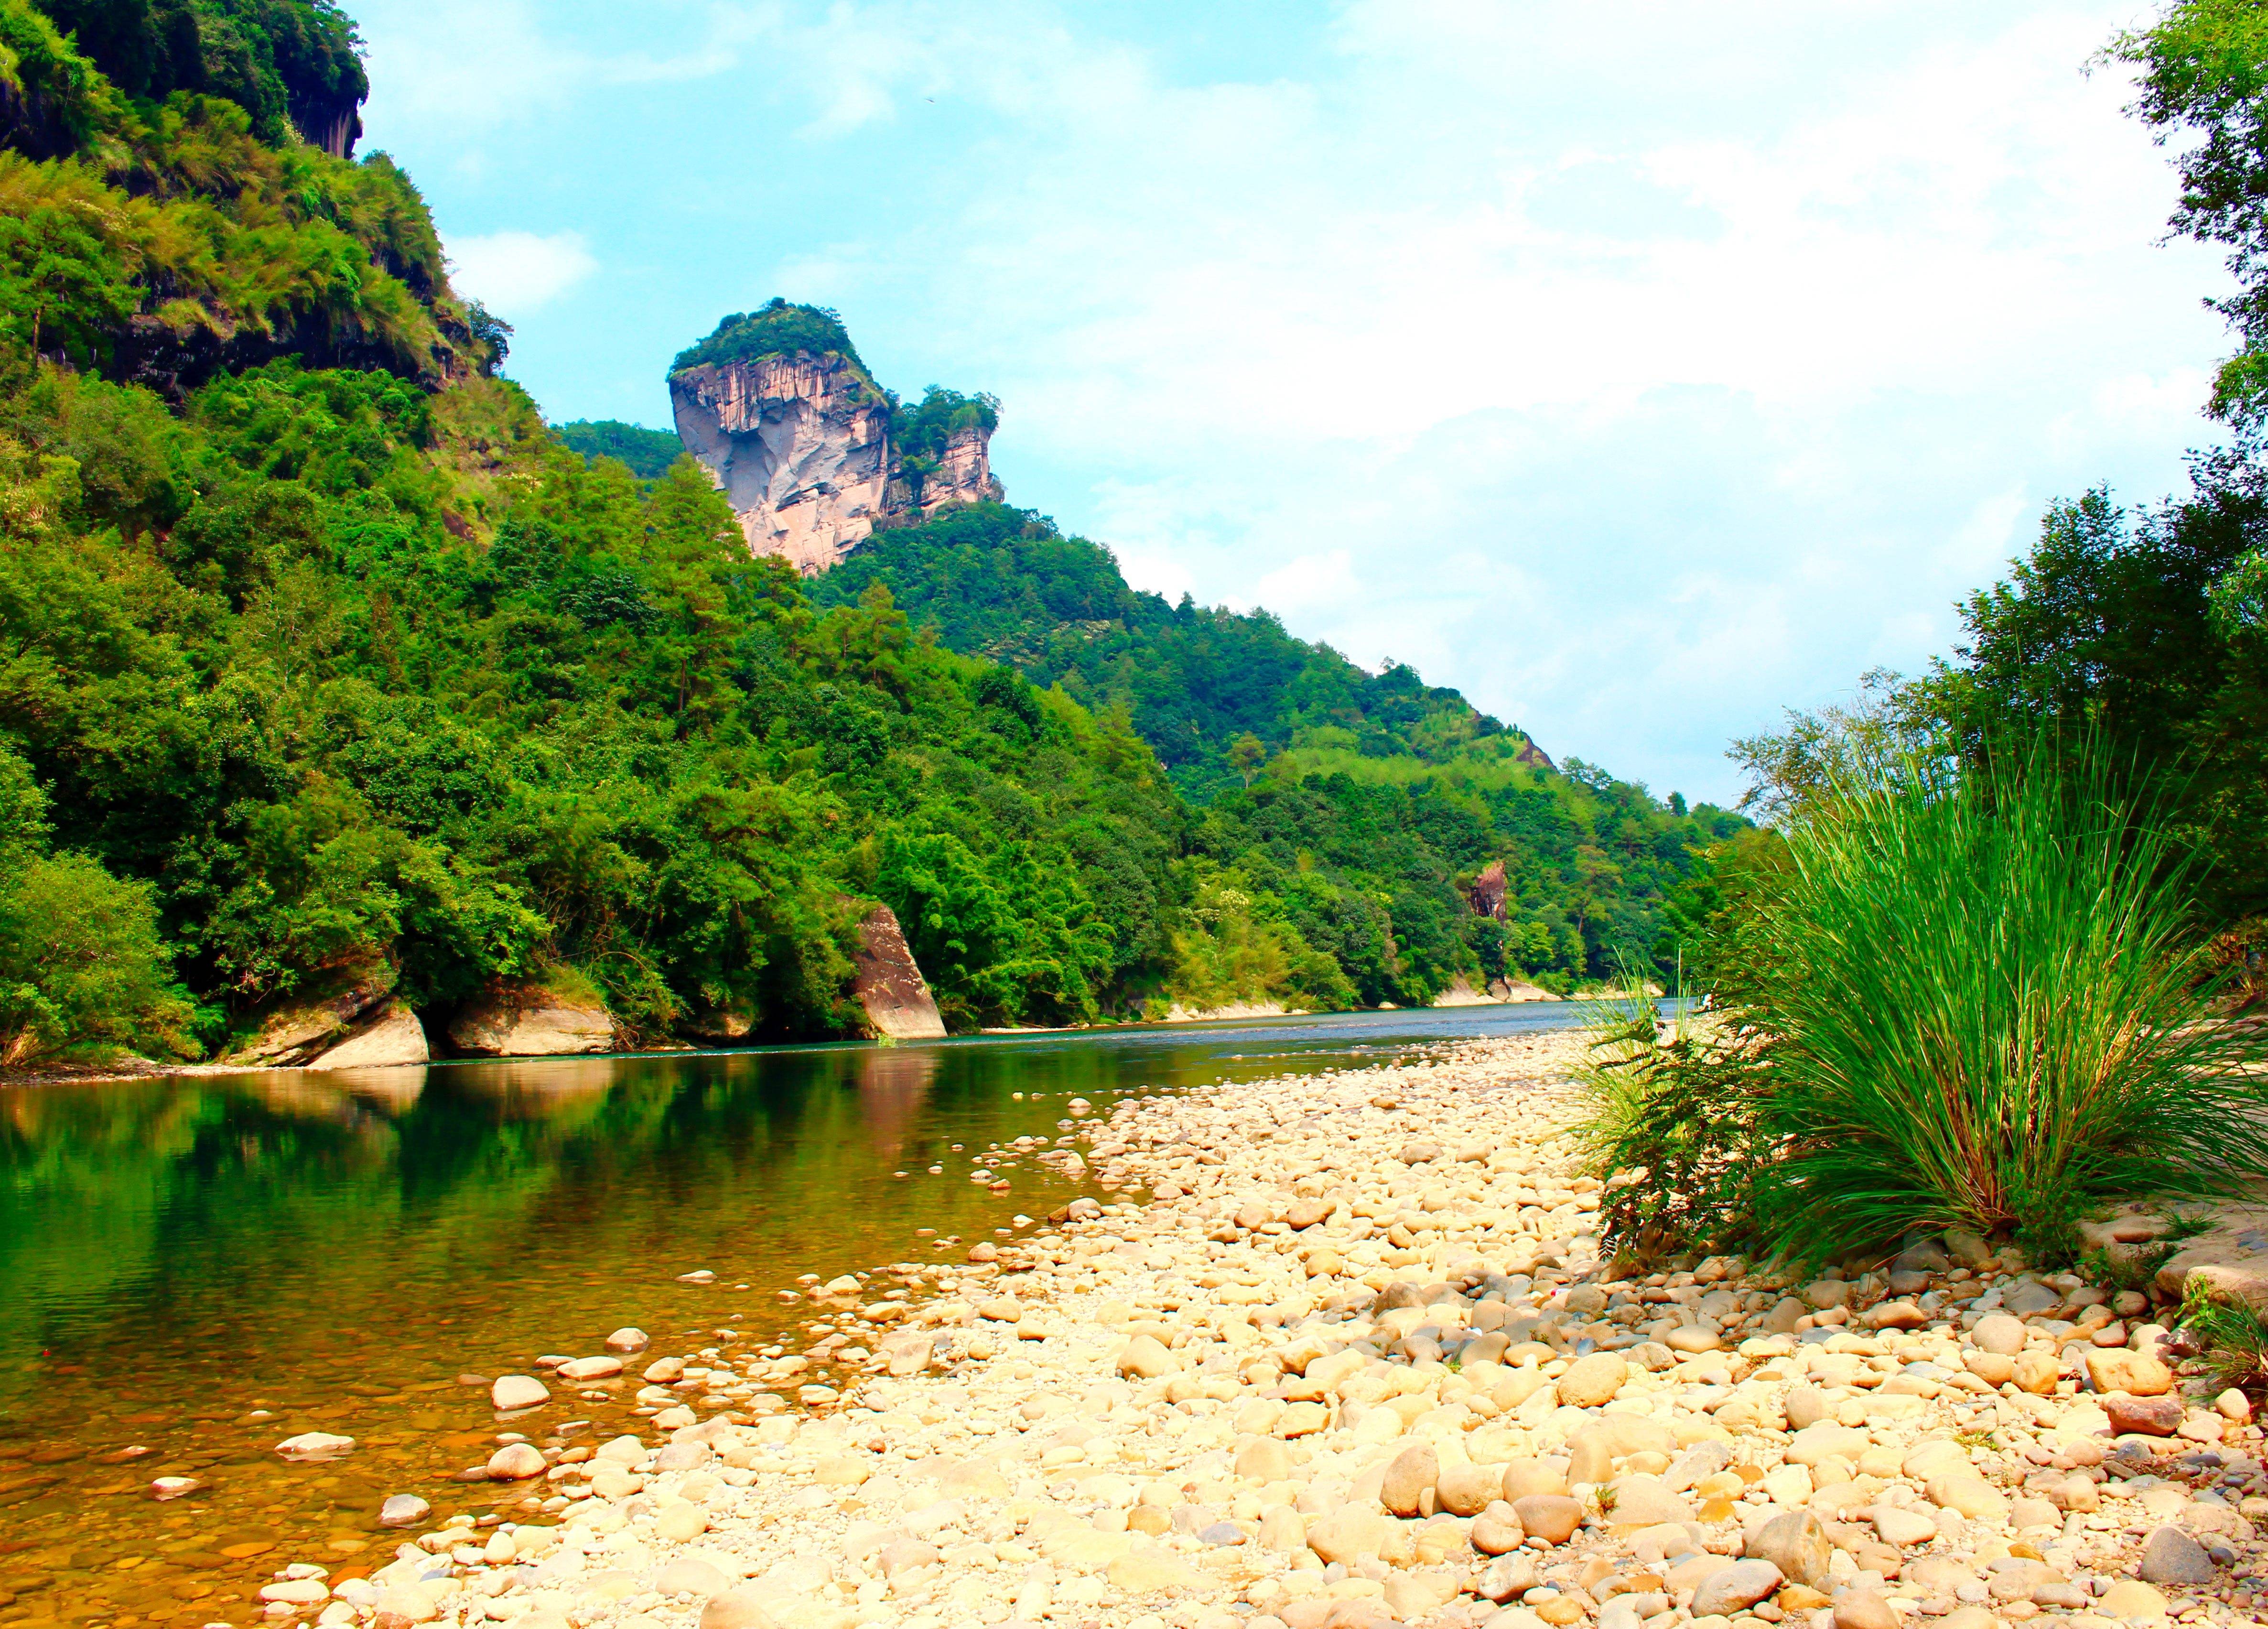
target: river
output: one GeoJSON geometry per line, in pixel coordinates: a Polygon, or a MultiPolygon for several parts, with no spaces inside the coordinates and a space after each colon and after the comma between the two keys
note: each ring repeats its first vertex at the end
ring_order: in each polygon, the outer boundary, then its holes
{"type": "MultiPolygon", "coordinates": [[[[887,1279],[918,1294],[946,1280],[974,1242],[1013,1235],[1085,1190],[1011,1146],[1067,1133],[1076,1096],[1101,1117],[1123,1096],[1375,1063],[1447,1041],[1566,1027],[1575,1009],[1544,1003],[985,1037],[895,1048],[849,1045],[498,1063],[323,1074],[292,1072],[0,1088],[0,1625],[254,1622],[257,1588],[281,1559],[328,1558],[337,1577],[391,1558],[377,1510],[387,1493],[415,1492],[445,1515],[498,1512],[526,1490],[450,1479],[497,1446],[485,1382],[549,1354],[592,1355],[618,1326],[642,1326],[663,1352],[699,1346],[805,1353],[820,1335],[811,1307],[781,1299],[800,1275],[922,1268],[887,1279]],[[285,1465],[274,1445],[315,1430],[355,1437],[356,1451],[328,1464],[285,1465]],[[162,1502],[149,1492],[158,1476],[194,1478],[196,1492],[162,1502]]],[[[579,1410],[593,1438],[630,1428],[639,1359],[622,1379],[585,1389],[579,1410]]],[[[799,1382],[838,1377],[823,1348],[799,1382]]]]}

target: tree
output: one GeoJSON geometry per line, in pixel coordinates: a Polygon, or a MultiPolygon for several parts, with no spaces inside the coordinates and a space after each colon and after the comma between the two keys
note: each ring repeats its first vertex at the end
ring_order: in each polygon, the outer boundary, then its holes
{"type": "Polygon", "coordinates": [[[2195,141],[2176,160],[2183,191],[2171,225],[2199,242],[2219,244],[2228,250],[2228,267],[2240,286],[2236,295],[2210,303],[2227,318],[2242,343],[2238,352],[2222,365],[2215,381],[2211,409],[2252,443],[2268,425],[2268,11],[2254,0],[2180,0],[2150,27],[2120,33],[2106,50],[2108,58],[2139,68],[2139,93],[2131,110],[2163,143],[2185,136],[2195,141]]]}
{"type": "Polygon", "coordinates": [[[1267,757],[1266,746],[1254,734],[1246,731],[1231,745],[1227,756],[1229,766],[1239,774],[1245,786],[1249,787],[1267,757]]]}
{"type": "Polygon", "coordinates": [[[81,1047],[130,1047],[172,1056],[190,1055],[191,1005],[174,984],[149,885],[113,877],[97,859],[81,853],[47,854],[46,798],[22,757],[0,743],[0,1067],[19,1065],[81,1047]]]}

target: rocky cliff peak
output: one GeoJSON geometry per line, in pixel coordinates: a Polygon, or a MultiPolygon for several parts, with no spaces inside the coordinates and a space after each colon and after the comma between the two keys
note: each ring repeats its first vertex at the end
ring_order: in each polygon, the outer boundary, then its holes
{"type": "Polygon", "coordinates": [[[999,499],[1005,495],[989,464],[989,439],[998,413],[996,401],[932,387],[918,403],[908,407],[874,383],[834,312],[775,300],[758,312],[728,316],[708,338],[679,356],[669,380],[678,435],[728,496],[753,552],[780,555],[807,576],[828,571],[878,527],[930,514],[951,504],[999,499]]]}

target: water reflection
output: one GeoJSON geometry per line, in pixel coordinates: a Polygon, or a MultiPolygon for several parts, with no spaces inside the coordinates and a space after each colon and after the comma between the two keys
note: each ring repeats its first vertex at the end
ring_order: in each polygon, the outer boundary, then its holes
{"type": "Polygon", "coordinates": [[[877,1049],[864,1055],[858,1082],[862,1117],[867,1137],[874,1149],[887,1159],[896,1160],[939,1069],[941,1059],[936,1049],[877,1049]]]}

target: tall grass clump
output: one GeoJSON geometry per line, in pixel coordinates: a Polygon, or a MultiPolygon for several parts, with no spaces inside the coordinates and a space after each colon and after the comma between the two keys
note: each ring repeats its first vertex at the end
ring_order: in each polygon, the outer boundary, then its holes
{"type": "Polygon", "coordinates": [[[1759,1201],[1758,1226],[1766,1245],[1813,1259],[1877,1244],[1916,1227],[2012,1231],[2041,1259],[2069,1259],[2081,1216],[2115,1198],[2228,1197],[2268,1169],[2268,1102],[2247,1036],[2213,1021],[2205,947],[2189,918],[2187,861],[2164,831],[2119,798],[2100,749],[2058,756],[2039,748],[1959,767],[1925,756],[1896,757],[1837,778],[1788,834],[1786,869],[1756,900],[1749,941],[1765,946],[1742,1016],[1769,1036],[1771,1095],[1764,1117],[1777,1153],[1759,1201]]]}
{"type": "Polygon", "coordinates": [[[2041,746],[1960,763],[1924,754],[1872,753],[1830,768],[1771,844],[1723,876],[1728,903],[1703,933],[1715,1010],[1663,1026],[1653,1001],[1633,998],[1594,1007],[1587,1064],[1576,1073],[1591,1108],[1583,1135],[1609,1187],[1602,1222],[1612,1247],[1644,1258],[1690,1250],[1738,1249],[1814,1262],[1890,1249],[1913,1230],[1954,1227],[2016,1237],[2038,1262],[2067,1262],[2078,1255],[2080,1220],[2115,1200],[2235,1198],[2268,1173],[2268,1078],[2256,1028],[2220,1022],[2213,1009],[2227,969],[2191,916],[2187,852],[2129,798],[2102,749],[2041,746]]]}

